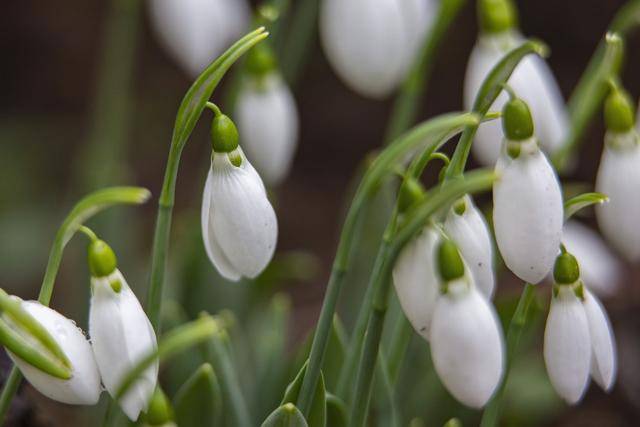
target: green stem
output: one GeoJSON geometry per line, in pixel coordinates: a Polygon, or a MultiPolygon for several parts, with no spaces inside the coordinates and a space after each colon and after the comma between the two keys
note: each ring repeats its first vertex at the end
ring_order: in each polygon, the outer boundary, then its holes
{"type": "Polygon", "coordinates": [[[183,149],[188,139],[213,92],[228,69],[249,49],[268,35],[263,28],[259,28],[240,39],[216,60],[197,78],[184,97],[178,110],[173,132],[170,149],[161,192],[158,203],[158,210],[153,242],[151,272],[147,304],[147,314],[155,330],[160,331],[160,315],[172,216],[175,197],[175,189],[180,158],[183,149]]]}
{"type": "Polygon", "coordinates": [[[426,35],[419,52],[395,100],[385,136],[385,144],[390,142],[411,126],[415,121],[419,108],[420,101],[422,97],[435,60],[435,57],[441,42],[451,24],[458,14],[466,0],[442,0],[433,25],[426,35]]]}
{"type": "Polygon", "coordinates": [[[413,333],[413,328],[402,311],[394,326],[388,358],[389,373],[392,385],[395,386],[405,355],[411,341],[413,333]]]}
{"type": "MultiPolygon", "coordinates": [[[[67,216],[58,230],[51,249],[45,273],[39,294],[38,301],[44,305],[49,306],[57,274],[65,246],[82,225],[86,221],[99,212],[111,206],[119,204],[142,204],[150,197],[149,191],[143,188],[135,187],[113,187],[91,193],[79,201],[67,216]]],[[[12,399],[16,392],[22,377],[18,370],[14,365],[0,395],[0,422],[4,420],[12,399]]]]}
{"type": "Polygon", "coordinates": [[[517,306],[508,328],[506,343],[507,364],[504,377],[498,390],[484,410],[481,422],[481,427],[486,427],[497,426],[507,381],[520,338],[525,328],[529,309],[535,297],[535,285],[527,283],[524,287],[517,306]]]}
{"type": "Polygon", "coordinates": [[[283,51],[287,53],[282,58],[282,64],[281,68],[286,81],[293,87],[297,81],[310,52],[309,46],[313,40],[316,32],[318,18],[319,4],[319,0],[301,0],[298,4],[292,19],[290,30],[286,36],[283,51]]]}
{"type": "Polygon", "coordinates": [[[366,172],[357,191],[347,214],[341,235],[332,270],[312,344],[308,365],[297,401],[297,406],[304,415],[308,414],[324,357],[334,314],[345,275],[350,264],[350,254],[356,230],[356,225],[363,207],[367,201],[377,189],[383,178],[393,170],[393,165],[404,157],[408,153],[422,145],[434,144],[445,136],[459,132],[460,128],[469,124],[477,123],[478,119],[474,114],[447,114],[432,119],[418,126],[385,149],[366,172]]]}

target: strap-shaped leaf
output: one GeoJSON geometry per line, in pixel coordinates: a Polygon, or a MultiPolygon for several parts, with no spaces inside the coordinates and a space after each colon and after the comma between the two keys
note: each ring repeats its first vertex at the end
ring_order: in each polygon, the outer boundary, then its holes
{"type": "Polygon", "coordinates": [[[335,315],[333,321],[332,327],[322,369],[327,389],[334,390],[337,385],[340,372],[345,360],[347,343],[346,334],[342,323],[337,315],[335,315]]]}
{"type": "MultiPolygon", "coordinates": [[[[309,414],[307,418],[309,427],[326,427],[326,395],[324,379],[321,371],[320,376],[315,389],[311,402],[309,414]]],[[[292,403],[297,401],[307,367],[308,361],[302,368],[294,379],[287,388],[281,404],[292,403]]]]}
{"type": "Polygon", "coordinates": [[[221,425],[222,405],[222,396],[220,386],[217,378],[211,365],[206,363],[199,367],[183,385],[179,389],[174,399],[174,405],[176,421],[179,427],[198,427],[202,426],[215,427],[221,425]]]}
{"type": "Polygon", "coordinates": [[[338,397],[332,394],[327,393],[326,397],[327,411],[327,426],[334,427],[346,427],[348,418],[346,406],[344,402],[338,397]]]}
{"type": "Polygon", "coordinates": [[[309,427],[303,415],[293,403],[286,403],[279,407],[267,417],[267,419],[263,422],[262,427],[309,427]]]}
{"type": "Polygon", "coordinates": [[[571,218],[574,214],[583,209],[590,206],[604,203],[609,201],[609,197],[604,194],[595,192],[591,192],[578,195],[564,202],[564,215],[565,221],[571,218]]]}

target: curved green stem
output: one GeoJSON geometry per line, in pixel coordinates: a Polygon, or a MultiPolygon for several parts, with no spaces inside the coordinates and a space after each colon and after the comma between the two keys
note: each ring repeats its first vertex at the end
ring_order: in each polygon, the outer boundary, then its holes
{"type": "MultiPolygon", "coordinates": [[[[150,197],[150,192],[144,188],[136,187],[112,187],[91,193],[79,201],[67,216],[58,230],[50,253],[38,300],[43,305],[49,305],[60,264],[65,246],[86,220],[99,212],[111,206],[119,204],[142,204],[150,197]]],[[[4,418],[21,380],[21,374],[14,365],[0,395],[0,422],[4,418]]]]}
{"type": "Polygon", "coordinates": [[[438,12],[433,25],[426,35],[419,52],[395,100],[385,136],[385,143],[389,143],[412,125],[415,121],[419,108],[419,104],[434,63],[436,54],[441,42],[454,19],[456,18],[466,0],[443,0],[440,4],[438,12]]]}
{"type": "Polygon", "coordinates": [[[510,370],[516,350],[527,321],[529,308],[535,297],[535,285],[526,283],[524,287],[517,306],[509,325],[506,340],[506,344],[507,364],[502,382],[495,394],[484,410],[481,422],[481,427],[488,427],[497,426],[499,418],[505,388],[510,370]]]}
{"type": "Polygon", "coordinates": [[[478,119],[474,114],[464,113],[462,114],[446,114],[430,120],[408,132],[384,150],[366,172],[354,197],[346,217],[341,234],[334,262],[313,341],[309,358],[309,363],[298,398],[297,406],[304,415],[308,413],[320,372],[338,299],[346,272],[350,263],[350,254],[355,235],[356,227],[362,208],[366,202],[376,190],[384,177],[393,170],[393,166],[414,150],[422,145],[429,145],[424,141],[437,141],[448,135],[457,133],[462,127],[477,123],[478,119]]]}
{"type": "Polygon", "coordinates": [[[186,143],[214,90],[226,72],[237,59],[254,45],[267,37],[268,33],[264,32],[264,28],[260,28],[243,37],[218,58],[200,75],[187,92],[180,105],[174,126],[170,149],[161,192],[158,203],[158,210],[153,242],[151,272],[147,304],[147,313],[156,332],[160,329],[160,314],[172,216],[175,194],[175,189],[179,164],[182,151],[186,143]]]}

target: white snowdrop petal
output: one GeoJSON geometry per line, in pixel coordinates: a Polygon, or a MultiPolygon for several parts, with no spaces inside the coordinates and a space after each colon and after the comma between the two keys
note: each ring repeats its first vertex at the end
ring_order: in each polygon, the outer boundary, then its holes
{"type": "Polygon", "coordinates": [[[374,98],[380,98],[389,94],[401,81],[408,67],[407,63],[411,60],[416,47],[417,30],[422,33],[427,24],[419,25],[421,17],[425,17],[426,0],[348,0],[323,0],[320,9],[320,34],[323,47],[329,61],[341,79],[350,87],[362,95],[374,98]]]}
{"type": "Polygon", "coordinates": [[[426,227],[421,234],[408,243],[402,251],[393,270],[393,279],[397,295],[404,313],[416,331],[428,341],[432,314],[439,291],[439,280],[436,269],[436,253],[437,245],[440,240],[439,233],[430,227],[426,227]]]}
{"type": "MultiPolygon", "coordinates": [[[[530,108],[534,122],[534,129],[542,147],[547,153],[553,153],[564,140],[569,129],[568,116],[562,95],[549,67],[543,59],[535,56],[528,56],[523,59],[514,71],[508,82],[518,96],[527,102],[530,108]]],[[[479,39],[473,50],[468,63],[465,79],[464,94],[465,107],[470,109],[484,79],[501,58],[513,48],[520,44],[522,37],[514,33],[506,33],[501,35],[484,36],[479,39]]],[[[501,141],[504,137],[500,120],[482,123],[476,133],[472,148],[475,157],[484,165],[493,165],[500,154],[501,141]]],[[[494,111],[501,111],[508,98],[506,94],[501,93],[490,109],[494,111]]]]}
{"type": "MultiPolygon", "coordinates": [[[[156,335],[147,317],[138,300],[129,287],[121,273],[117,270],[108,278],[92,278],[93,291],[89,316],[89,328],[94,355],[105,387],[110,394],[114,396],[127,373],[142,359],[157,349],[156,335]],[[122,286],[120,292],[114,292],[109,284],[109,280],[118,279],[122,286]]],[[[157,359],[134,383],[126,394],[120,399],[119,403],[125,413],[134,422],[141,412],[147,409],[157,383],[158,365],[157,359]]]]}
{"type": "Polygon", "coordinates": [[[271,259],[275,250],[277,238],[277,221],[275,213],[267,197],[263,183],[255,170],[244,156],[241,167],[232,166],[226,154],[215,154],[212,166],[211,199],[209,218],[209,231],[212,241],[216,242],[235,272],[250,278],[256,277],[267,265],[271,259]]]}
{"type": "Polygon", "coordinates": [[[269,185],[276,185],[281,182],[288,172],[296,149],[299,123],[297,108],[292,93],[288,87],[278,75],[272,74],[260,82],[250,81],[246,82],[238,97],[236,112],[237,124],[243,147],[249,159],[269,185]]]}
{"type": "Polygon", "coordinates": [[[248,28],[250,14],[246,0],[151,0],[149,4],[149,11],[152,25],[160,41],[181,66],[192,76],[197,76],[220,54],[248,28]]]}
{"type": "Polygon", "coordinates": [[[440,296],[436,304],[431,326],[431,351],[435,369],[446,388],[456,399],[468,406],[475,408],[481,408],[488,402],[500,383],[504,370],[504,341],[498,318],[493,308],[485,297],[472,285],[469,289],[467,283],[449,283],[449,293],[440,296]]]}
{"type": "Polygon", "coordinates": [[[605,146],[598,171],[596,182],[596,191],[606,194],[609,198],[609,202],[596,207],[597,220],[603,234],[616,250],[627,259],[632,262],[640,261],[640,227],[638,227],[638,218],[640,218],[640,198],[637,193],[640,186],[640,145],[635,141],[636,135],[621,136],[630,140],[618,140],[618,147],[613,147],[608,142],[605,146]]]}
{"type": "Polygon", "coordinates": [[[574,404],[580,401],[588,386],[591,358],[591,345],[588,320],[583,304],[575,295],[569,286],[560,286],[558,296],[552,299],[544,335],[544,358],[547,371],[552,384],[557,393],[570,404],[574,404]]]}
{"type": "Polygon", "coordinates": [[[485,297],[492,299],[495,283],[493,267],[493,246],[487,223],[469,196],[465,196],[465,211],[459,216],[452,207],[447,215],[444,226],[446,233],[457,245],[463,258],[469,267],[477,285],[485,297]]]}
{"type": "Polygon", "coordinates": [[[552,268],[556,257],[562,234],[563,216],[563,200],[557,177],[546,157],[537,147],[533,139],[522,143],[520,155],[515,159],[511,159],[504,150],[496,166],[499,177],[493,185],[493,199],[494,203],[493,220],[497,245],[508,268],[523,280],[534,284],[540,282],[552,268]]]}
{"type": "Polygon", "coordinates": [[[57,342],[71,363],[72,367],[72,377],[67,380],[56,378],[39,370],[9,351],[6,352],[20,370],[29,383],[41,393],[54,400],[68,404],[92,405],[98,402],[101,391],[100,377],[89,342],[73,321],[65,317],[56,311],[36,301],[22,301],[22,308],[38,320],[47,331],[57,342]]]}
{"type": "Polygon", "coordinates": [[[564,225],[562,241],[568,251],[575,256],[579,263],[581,277],[590,290],[602,297],[609,297],[614,295],[618,290],[623,267],[620,262],[597,233],[575,220],[570,220],[564,225]]]}
{"type": "Polygon", "coordinates": [[[617,369],[616,354],[616,348],[614,336],[608,316],[603,306],[594,294],[585,289],[585,299],[583,303],[588,322],[592,349],[591,375],[598,385],[606,391],[610,390],[614,383],[617,369]]]}

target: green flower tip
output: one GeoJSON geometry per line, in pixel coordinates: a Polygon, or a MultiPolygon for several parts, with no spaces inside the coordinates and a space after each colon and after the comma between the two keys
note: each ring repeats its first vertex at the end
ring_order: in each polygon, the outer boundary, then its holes
{"type": "Polygon", "coordinates": [[[502,113],[502,122],[504,133],[507,139],[511,141],[520,141],[528,139],[532,137],[534,132],[534,127],[532,117],[528,105],[520,98],[513,97],[504,105],[502,113]]]}
{"type": "Polygon", "coordinates": [[[480,30],[484,33],[498,33],[506,31],[517,26],[518,17],[517,16],[517,11],[511,0],[479,0],[478,5],[478,14],[480,30]]]}
{"type": "Polygon", "coordinates": [[[277,64],[275,56],[268,42],[264,42],[256,45],[247,53],[246,68],[248,73],[253,76],[258,77],[262,77],[268,74],[277,68],[277,64]]]}
{"type": "Polygon", "coordinates": [[[604,108],[604,117],[606,126],[609,131],[619,133],[623,133],[627,132],[633,128],[635,124],[635,114],[633,104],[627,92],[623,89],[612,83],[611,90],[605,101],[604,108]]]}
{"type": "Polygon", "coordinates": [[[571,254],[567,252],[562,252],[556,259],[554,269],[554,279],[557,284],[568,285],[575,283],[580,277],[579,264],[575,257],[571,254]]]}
{"type": "Polygon", "coordinates": [[[221,113],[215,115],[211,125],[211,136],[213,151],[219,153],[229,153],[235,150],[238,146],[239,135],[236,127],[232,120],[227,116],[221,113]]]}
{"type": "Polygon", "coordinates": [[[88,260],[90,272],[93,277],[104,277],[109,275],[114,272],[117,267],[117,259],[115,254],[109,245],[102,240],[98,239],[91,242],[88,248],[88,260]]]}
{"type": "Polygon", "coordinates": [[[464,276],[465,272],[465,267],[457,246],[450,239],[443,239],[438,248],[437,258],[439,273],[443,281],[448,282],[458,279],[464,276]]]}
{"type": "Polygon", "coordinates": [[[424,198],[424,191],[423,187],[420,182],[413,178],[408,178],[403,181],[399,191],[398,202],[398,208],[400,212],[405,212],[411,207],[415,204],[420,201],[424,198]]]}
{"type": "Polygon", "coordinates": [[[162,390],[158,386],[155,390],[144,418],[146,423],[151,426],[164,426],[171,422],[174,418],[173,409],[169,400],[162,390]]]}

